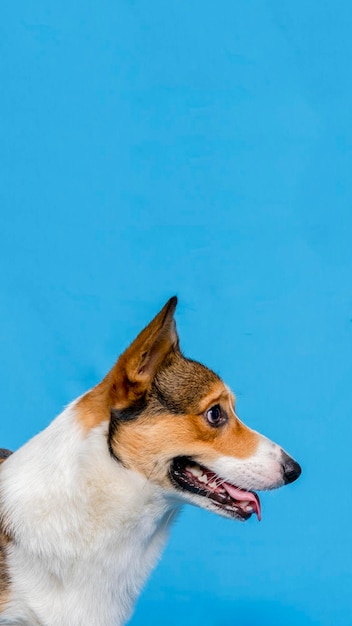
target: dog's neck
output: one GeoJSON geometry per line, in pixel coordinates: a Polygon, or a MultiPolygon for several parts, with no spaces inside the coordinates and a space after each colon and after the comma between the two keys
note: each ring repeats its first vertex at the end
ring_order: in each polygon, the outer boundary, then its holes
{"type": "Polygon", "coordinates": [[[107,422],[101,424],[87,434],[83,434],[75,418],[75,408],[72,404],[45,430],[23,447],[3,464],[1,476],[2,507],[7,533],[13,538],[9,558],[17,574],[15,583],[22,587],[24,603],[29,604],[33,615],[26,614],[27,624],[48,623],[59,626],[66,624],[100,626],[125,623],[142,585],[153,567],[165,543],[169,528],[178,508],[160,489],[138,474],[126,469],[110,456],[107,446],[107,422]],[[26,593],[27,583],[29,589],[37,589],[36,596],[28,597],[26,593]]]}

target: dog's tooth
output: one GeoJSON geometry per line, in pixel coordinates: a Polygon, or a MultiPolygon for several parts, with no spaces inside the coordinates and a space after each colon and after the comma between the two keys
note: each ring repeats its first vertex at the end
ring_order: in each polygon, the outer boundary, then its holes
{"type": "Polygon", "coordinates": [[[209,487],[214,488],[212,489],[216,489],[218,487],[218,483],[217,485],[216,481],[213,481],[208,483],[209,487]]]}
{"type": "Polygon", "coordinates": [[[195,476],[199,477],[203,476],[203,470],[199,467],[193,467],[195,476]]]}
{"type": "Polygon", "coordinates": [[[206,482],[207,484],[207,476],[205,474],[201,474],[203,475],[198,476],[198,481],[205,484],[206,482]]]}
{"type": "Polygon", "coordinates": [[[203,472],[200,467],[196,466],[187,466],[186,469],[192,474],[197,477],[202,476],[203,472]]]}

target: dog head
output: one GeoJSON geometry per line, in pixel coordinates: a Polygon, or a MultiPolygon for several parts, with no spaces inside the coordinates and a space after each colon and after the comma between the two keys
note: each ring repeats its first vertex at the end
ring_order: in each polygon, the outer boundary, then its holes
{"type": "Polygon", "coordinates": [[[177,301],[176,297],[171,299],[121,356],[103,382],[81,399],[85,421],[91,425],[99,412],[109,410],[109,424],[108,443],[111,454],[127,468],[137,472],[175,497],[231,518],[246,520],[254,513],[261,517],[260,502],[255,490],[273,489],[297,479],[301,472],[300,466],[276,444],[244,425],[236,414],[235,397],[218,375],[200,363],[186,358],[180,350],[174,317],[177,301]]]}

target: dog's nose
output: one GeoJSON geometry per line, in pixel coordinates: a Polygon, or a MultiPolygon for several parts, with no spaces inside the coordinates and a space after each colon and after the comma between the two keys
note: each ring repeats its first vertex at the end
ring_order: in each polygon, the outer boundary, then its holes
{"type": "Polygon", "coordinates": [[[299,477],[301,473],[301,467],[297,462],[284,452],[282,454],[282,459],[283,475],[285,484],[291,483],[295,481],[299,477]]]}

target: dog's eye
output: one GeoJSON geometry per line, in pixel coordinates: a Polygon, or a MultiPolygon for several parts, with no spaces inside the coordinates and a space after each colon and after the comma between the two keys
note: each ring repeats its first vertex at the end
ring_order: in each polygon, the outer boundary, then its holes
{"type": "Polygon", "coordinates": [[[216,426],[214,427],[220,426],[226,422],[227,421],[227,417],[225,413],[221,409],[220,405],[214,405],[214,406],[207,410],[205,414],[205,416],[208,422],[211,426],[216,426]]]}

